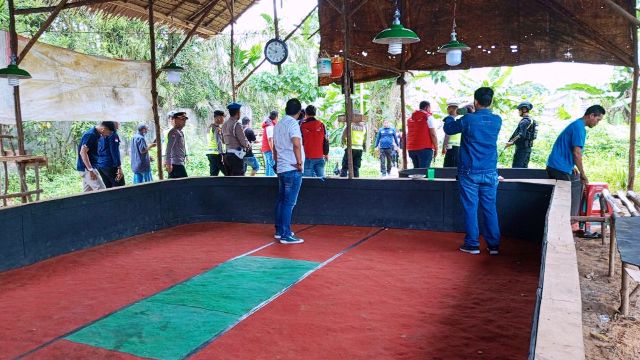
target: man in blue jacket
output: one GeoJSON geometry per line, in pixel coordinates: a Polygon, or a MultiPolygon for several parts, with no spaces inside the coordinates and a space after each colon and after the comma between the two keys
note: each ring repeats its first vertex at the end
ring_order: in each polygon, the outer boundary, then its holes
{"type": "Polygon", "coordinates": [[[484,225],[482,229],[482,235],[487,243],[489,255],[498,255],[500,242],[500,232],[496,207],[496,199],[498,183],[497,162],[497,146],[498,136],[502,123],[500,116],[493,114],[489,108],[492,103],[494,93],[492,89],[487,87],[481,87],[475,91],[474,98],[475,112],[466,115],[457,120],[450,117],[445,118],[444,130],[446,134],[451,135],[462,133],[461,145],[458,163],[458,178],[461,202],[464,210],[465,228],[466,233],[463,244],[459,249],[464,252],[472,254],[480,254],[479,244],[478,207],[484,218],[484,225]]]}
{"type": "Polygon", "coordinates": [[[378,130],[375,141],[375,148],[379,151],[380,167],[381,175],[384,177],[391,173],[390,172],[395,158],[395,152],[399,147],[398,139],[395,128],[391,128],[389,120],[385,120],[383,123],[383,127],[378,130]],[[385,164],[385,159],[386,161],[386,167],[385,164]]]}

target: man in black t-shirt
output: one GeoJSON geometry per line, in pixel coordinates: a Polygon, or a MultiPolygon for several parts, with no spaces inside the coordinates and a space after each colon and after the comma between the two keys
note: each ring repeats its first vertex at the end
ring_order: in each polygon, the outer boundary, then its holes
{"type": "MultiPolygon", "coordinates": [[[[250,176],[255,176],[257,172],[260,168],[259,163],[253,153],[252,149],[250,147],[246,153],[243,159],[244,165],[244,173],[246,173],[247,167],[250,166],[252,168],[250,176]]],[[[244,133],[247,139],[252,145],[256,140],[256,136],[251,126],[251,120],[247,117],[242,118],[242,125],[244,129],[244,133]]]]}

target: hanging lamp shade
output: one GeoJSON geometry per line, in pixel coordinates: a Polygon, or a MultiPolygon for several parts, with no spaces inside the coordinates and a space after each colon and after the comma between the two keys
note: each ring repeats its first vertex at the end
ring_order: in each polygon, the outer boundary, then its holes
{"type": "Polygon", "coordinates": [[[403,44],[418,43],[420,39],[415,32],[403,26],[400,22],[400,13],[398,9],[396,9],[393,22],[390,28],[385,29],[375,36],[373,40],[374,43],[383,44],[389,44],[388,52],[392,55],[397,55],[401,53],[403,44]]]}
{"type": "Polygon", "coordinates": [[[167,72],[167,79],[170,83],[175,85],[176,84],[180,82],[181,77],[181,73],[185,71],[186,70],[173,62],[168,65],[162,68],[161,71],[167,72]]]}
{"type": "Polygon", "coordinates": [[[15,63],[15,61],[11,61],[13,62],[5,68],[0,69],[0,78],[7,78],[9,85],[14,87],[19,85],[20,79],[31,79],[32,77],[28,71],[19,68],[15,63]]]}
{"type": "Polygon", "coordinates": [[[470,50],[469,46],[457,40],[457,35],[454,30],[451,34],[451,41],[448,43],[441,46],[438,50],[439,53],[446,53],[446,61],[447,65],[451,66],[455,66],[459,65],[462,61],[462,52],[470,50]]]}

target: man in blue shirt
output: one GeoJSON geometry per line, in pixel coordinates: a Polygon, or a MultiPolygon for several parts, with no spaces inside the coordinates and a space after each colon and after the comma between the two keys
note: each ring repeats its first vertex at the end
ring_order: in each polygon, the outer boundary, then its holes
{"type": "Polygon", "coordinates": [[[498,136],[502,123],[500,116],[493,114],[489,107],[491,105],[494,93],[492,89],[487,87],[481,87],[475,91],[474,98],[475,112],[466,115],[457,120],[450,117],[445,118],[444,132],[448,135],[462,134],[458,166],[458,178],[461,202],[464,210],[465,226],[466,233],[463,244],[459,249],[464,252],[472,254],[479,254],[478,205],[484,218],[484,223],[482,234],[488,246],[489,255],[498,255],[500,242],[500,231],[496,207],[496,199],[498,183],[497,162],[497,146],[498,136]]]}
{"type": "MultiPolygon", "coordinates": [[[[582,150],[585,144],[586,138],[586,126],[593,128],[601,121],[605,113],[604,107],[598,105],[592,105],[586,111],[584,116],[574,121],[565,128],[560,134],[556,140],[548,159],[546,168],[549,178],[559,180],[572,181],[571,212],[572,216],[578,215],[580,200],[583,191],[582,186],[588,184],[588,180],[583,166],[582,157],[582,150]]],[[[573,230],[578,230],[578,224],[573,222],[572,226],[573,230]]]]}
{"type": "Polygon", "coordinates": [[[389,120],[385,120],[383,123],[383,127],[379,129],[376,135],[375,148],[379,151],[380,169],[382,177],[384,177],[390,174],[391,169],[395,156],[395,152],[399,147],[399,145],[395,128],[391,128],[389,120]],[[385,165],[385,159],[386,161],[386,168],[385,165]]]}
{"type": "Polygon", "coordinates": [[[150,150],[156,146],[156,143],[152,143],[151,145],[147,145],[145,137],[148,131],[147,125],[142,124],[138,126],[138,133],[135,134],[131,142],[130,157],[131,155],[131,167],[134,174],[133,183],[135,184],[153,181],[150,164],[151,159],[149,153],[150,150]]]}
{"type": "Polygon", "coordinates": [[[83,191],[86,192],[104,189],[105,185],[97,169],[98,159],[98,144],[101,137],[109,137],[115,130],[115,123],[110,121],[105,121],[98,125],[93,127],[84,133],[78,146],[78,153],[76,169],[80,172],[83,179],[83,191]]]}
{"type": "Polygon", "coordinates": [[[120,124],[116,122],[115,125],[116,130],[110,136],[100,138],[98,148],[98,162],[97,167],[102,179],[105,184],[106,188],[116,187],[125,185],[124,177],[122,171],[119,146],[121,141],[117,132],[120,124]]]}

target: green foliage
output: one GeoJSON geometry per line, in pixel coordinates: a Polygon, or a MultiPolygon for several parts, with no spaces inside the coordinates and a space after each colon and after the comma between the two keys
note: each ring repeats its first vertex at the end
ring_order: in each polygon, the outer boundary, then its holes
{"type": "Polygon", "coordinates": [[[590,95],[602,95],[605,93],[603,90],[591,85],[587,84],[575,83],[571,83],[573,84],[568,84],[563,87],[558,89],[560,91],[578,91],[586,93],[590,95]]]}

